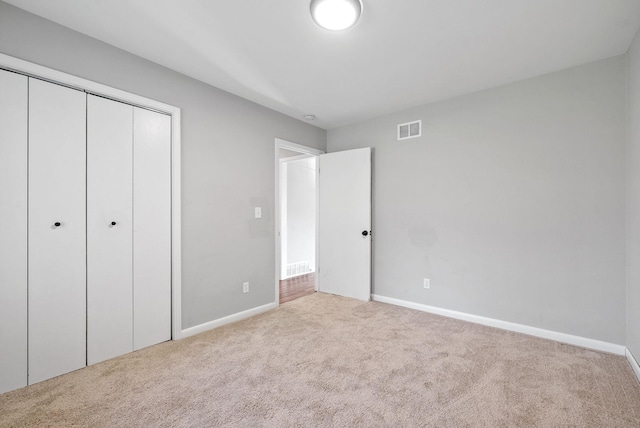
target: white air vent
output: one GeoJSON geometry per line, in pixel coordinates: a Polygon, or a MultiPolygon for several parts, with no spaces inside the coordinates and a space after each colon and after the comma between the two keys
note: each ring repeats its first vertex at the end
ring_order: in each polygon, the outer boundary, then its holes
{"type": "Polygon", "coordinates": [[[421,136],[422,123],[421,119],[417,121],[411,122],[398,125],[398,140],[402,140],[419,137],[421,136]]]}

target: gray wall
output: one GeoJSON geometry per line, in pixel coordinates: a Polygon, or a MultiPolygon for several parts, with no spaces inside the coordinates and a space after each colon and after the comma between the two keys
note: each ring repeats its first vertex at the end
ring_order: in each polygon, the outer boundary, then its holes
{"type": "Polygon", "coordinates": [[[4,3],[0,1],[0,52],[127,91],[180,107],[182,111],[182,252],[183,329],[275,301],[274,212],[274,141],[275,137],[322,149],[326,142],[326,131],[280,114],[75,32],[4,3]],[[263,219],[253,219],[253,206],[262,206],[263,219]],[[251,293],[242,294],[242,281],[250,281],[251,293]]]}
{"type": "Polygon", "coordinates": [[[628,53],[628,95],[629,143],[627,155],[628,162],[627,167],[628,179],[627,184],[628,198],[627,225],[628,229],[627,242],[627,346],[634,355],[636,359],[640,359],[640,33],[638,33],[628,53]]]}
{"type": "Polygon", "coordinates": [[[625,57],[621,56],[329,131],[327,146],[330,152],[368,146],[374,147],[374,293],[386,296],[620,344],[625,344],[625,170],[626,112],[625,57]],[[400,142],[396,141],[396,124],[423,119],[423,137],[400,142]],[[431,278],[431,290],[423,289],[422,279],[431,278]]]}

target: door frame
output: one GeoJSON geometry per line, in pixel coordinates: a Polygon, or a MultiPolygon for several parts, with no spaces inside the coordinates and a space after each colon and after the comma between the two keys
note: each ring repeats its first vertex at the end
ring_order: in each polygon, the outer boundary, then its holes
{"type": "MultiPolygon", "coordinates": [[[[275,173],[275,213],[274,218],[275,254],[275,291],[274,300],[277,306],[280,306],[279,295],[279,286],[281,266],[281,236],[280,189],[281,183],[280,168],[279,149],[284,149],[300,153],[302,155],[310,155],[316,157],[325,153],[325,151],[306,146],[275,137],[274,163],[275,173]]],[[[315,266],[316,274],[319,266],[318,243],[318,192],[317,188],[318,176],[318,163],[316,163],[316,223],[315,227],[316,231],[315,255],[316,255],[315,266]]],[[[315,275],[315,289],[318,290],[318,275],[315,275]]]]}
{"type": "Polygon", "coordinates": [[[135,106],[166,114],[171,117],[171,283],[172,287],[171,296],[171,339],[175,340],[183,337],[181,307],[181,178],[181,109],[177,107],[75,76],[4,54],[0,53],[0,68],[38,79],[61,85],[135,106]]]}

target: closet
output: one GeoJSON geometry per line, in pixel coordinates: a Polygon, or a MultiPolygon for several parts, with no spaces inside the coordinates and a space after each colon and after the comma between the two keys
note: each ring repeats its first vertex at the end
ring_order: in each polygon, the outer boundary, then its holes
{"type": "Polygon", "coordinates": [[[0,237],[0,360],[0,393],[31,384],[95,363],[170,339],[171,335],[171,116],[0,69],[0,237]]]}

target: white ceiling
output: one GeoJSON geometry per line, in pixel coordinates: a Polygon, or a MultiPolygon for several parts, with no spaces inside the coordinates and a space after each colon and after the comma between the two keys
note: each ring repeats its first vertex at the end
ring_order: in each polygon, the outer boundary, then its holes
{"type": "Polygon", "coordinates": [[[329,129],[382,115],[625,53],[640,25],[640,0],[364,0],[363,16],[356,26],[342,33],[329,32],[316,26],[310,18],[308,0],[3,0],[16,6],[195,78],[301,120],[304,114],[316,114],[315,126],[329,129]]]}

